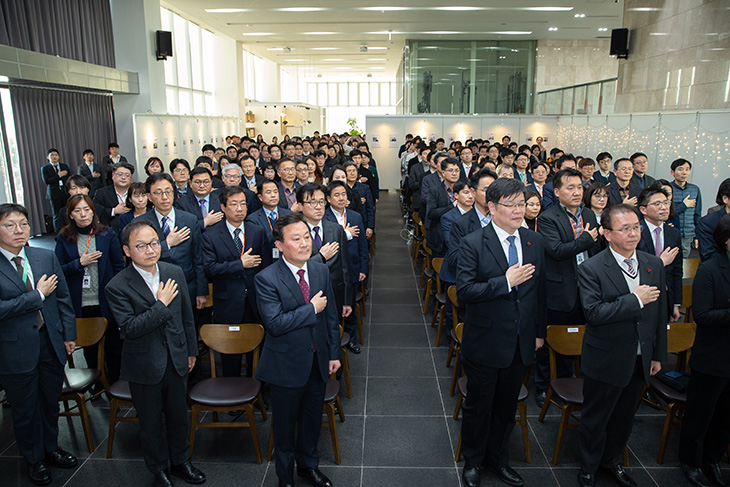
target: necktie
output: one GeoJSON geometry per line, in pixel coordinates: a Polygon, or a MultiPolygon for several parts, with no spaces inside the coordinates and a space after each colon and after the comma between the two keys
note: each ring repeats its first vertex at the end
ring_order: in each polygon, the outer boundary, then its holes
{"type": "Polygon", "coordinates": [[[200,201],[199,199],[200,208],[202,216],[205,217],[207,214],[206,201],[205,199],[201,199],[200,201]]]}
{"type": "Polygon", "coordinates": [[[661,227],[658,227],[654,230],[655,234],[655,254],[656,256],[660,256],[663,251],[662,231],[661,227]]]}
{"type": "Polygon", "coordinates": [[[171,231],[170,227],[168,223],[169,219],[166,215],[165,217],[162,218],[162,230],[164,239],[166,239],[171,231]]]}
{"type": "Polygon", "coordinates": [[[248,185],[250,190],[254,191],[255,193],[256,189],[256,184],[254,179],[253,179],[251,180],[250,180],[248,185]]]}
{"type": "Polygon", "coordinates": [[[234,242],[238,251],[239,255],[242,254],[243,250],[243,243],[240,237],[241,232],[241,228],[236,228],[234,231],[234,242]]]}
{"type": "Polygon", "coordinates": [[[267,217],[272,228],[273,230],[273,226],[275,225],[277,219],[274,213],[270,213],[267,217]]]}
{"type": "Polygon", "coordinates": [[[633,263],[633,259],[626,258],[625,260],[624,258],[624,262],[627,266],[627,271],[629,275],[632,279],[636,276],[636,271],[634,268],[633,263]]]}
{"type": "Polygon", "coordinates": [[[314,241],[317,246],[317,250],[321,249],[322,244],[322,240],[319,234],[319,227],[314,227],[313,229],[315,233],[314,240],[314,241]]]}
{"type": "Polygon", "coordinates": [[[516,238],[515,236],[508,236],[507,239],[509,241],[508,256],[508,266],[510,267],[518,263],[519,259],[515,242],[516,238]]]}
{"type": "Polygon", "coordinates": [[[524,184],[525,180],[525,173],[519,172],[518,173],[519,177],[522,183],[523,182],[524,184]]]}
{"type": "Polygon", "coordinates": [[[299,277],[299,286],[301,290],[305,303],[310,303],[310,289],[308,284],[304,278],[305,270],[301,269],[296,272],[299,277]]]}
{"type": "MultiPolygon", "coordinates": [[[[24,272],[23,273],[22,257],[17,256],[12,258],[12,261],[15,263],[17,271],[22,280],[24,272]]],[[[44,321],[42,315],[40,311],[38,311],[36,317],[37,315],[37,325],[39,330],[43,327],[44,321]]],[[[26,275],[26,280],[25,282],[26,286],[26,290],[30,292],[34,290],[30,277],[26,275]]]]}

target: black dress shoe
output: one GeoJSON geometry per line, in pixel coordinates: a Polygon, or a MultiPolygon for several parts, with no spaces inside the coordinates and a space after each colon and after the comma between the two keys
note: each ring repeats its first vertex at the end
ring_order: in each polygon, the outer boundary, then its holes
{"type": "Polygon", "coordinates": [[[52,479],[51,474],[46,465],[44,461],[42,461],[32,464],[28,463],[29,469],[29,478],[32,483],[36,485],[47,485],[51,483],[52,479]]]}
{"type": "Polygon", "coordinates": [[[708,478],[715,482],[717,484],[722,487],[730,487],[730,485],[725,479],[722,472],[719,463],[713,464],[705,464],[702,469],[708,478]]]}
{"type": "Polygon", "coordinates": [[[524,481],[521,477],[515,470],[508,466],[502,466],[500,467],[492,467],[497,474],[500,480],[505,483],[512,486],[517,487],[521,487],[524,485],[524,481]]]}
{"type": "Polygon", "coordinates": [[[538,407],[542,408],[544,405],[546,398],[546,392],[548,391],[536,391],[535,398],[538,407]]]}
{"type": "Polygon", "coordinates": [[[581,470],[578,474],[578,487],[595,487],[595,476],[592,474],[586,473],[581,470]]]}
{"type": "Polygon", "coordinates": [[[77,458],[70,453],[59,448],[51,452],[46,453],[46,459],[53,467],[67,468],[71,468],[75,467],[78,463],[77,458]]]}
{"type": "Polygon", "coordinates": [[[662,406],[660,401],[654,393],[649,389],[647,389],[643,396],[644,401],[652,408],[658,410],[662,410],[662,406]]]}
{"type": "Polygon", "coordinates": [[[347,347],[348,350],[355,354],[359,354],[361,353],[361,349],[359,345],[353,342],[348,342],[347,347]]]}
{"type": "Polygon", "coordinates": [[[173,487],[174,485],[169,477],[169,471],[163,470],[156,473],[154,479],[154,487],[173,487]]]}
{"type": "Polygon", "coordinates": [[[606,468],[610,473],[616,481],[619,484],[624,487],[637,487],[638,484],[633,480],[623,468],[620,464],[616,464],[606,468]]]}
{"type": "Polygon", "coordinates": [[[278,482],[279,487],[293,487],[293,481],[291,482],[285,481],[281,479],[279,479],[279,484],[278,482]]]}
{"type": "Polygon", "coordinates": [[[297,475],[306,479],[310,481],[309,482],[318,487],[332,487],[332,482],[317,468],[307,468],[297,467],[297,475]]]}
{"type": "Polygon", "coordinates": [[[467,468],[465,467],[462,472],[462,479],[465,487],[478,487],[480,484],[480,472],[479,468],[475,467],[467,468]]]}
{"type": "Polygon", "coordinates": [[[701,468],[693,467],[684,464],[680,464],[682,472],[689,483],[695,487],[709,487],[709,482],[703,473],[701,468]]]}
{"type": "Polygon", "coordinates": [[[200,484],[206,482],[206,476],[197,468],[192,465],[190,461],[186,461],[182,464],[178,465],[172,465],[169,472],[174,476],[181,478],[191,484],[200,484]]]}

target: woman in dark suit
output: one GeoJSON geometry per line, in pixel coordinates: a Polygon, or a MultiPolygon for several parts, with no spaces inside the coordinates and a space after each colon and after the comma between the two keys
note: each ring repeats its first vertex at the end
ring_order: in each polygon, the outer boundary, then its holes
{"type": "MultiPolygon", "coordinates": [[[[111,384],[118,379],[121,356],[121,344],[117,327],[114,322],[103,290],[112,277],[124,267],[121,247],[114,231],[100,223],[91,198],[86,195],[75,195],[68,199],[66,211],[69,224],[62,228],[56,238],[55,252],[65,276],[76,316],[78,318],[103,316],[109,323],[106,336],[105,352],[108,371],[108,378],[111,384]]],[[[89,368],[97,368],[97,347],[85,347],[83,351],[89,368]]]]}
{"type": "Polygon", "coordinates": [[[715,257],[702,263],[699,267],[693,282],[693,309],[697,326],[696,335],[689,364],[692,370],[687,391],[687,402],[680,435],[679,457],[685,477],[693,486],[708,485],[705,474],[718,485],[730,485],[730,481],[724,479],[719,465],[730,441],[730,351],[730,215],[725,215],[712,233],[719,252],[715,257]]]}

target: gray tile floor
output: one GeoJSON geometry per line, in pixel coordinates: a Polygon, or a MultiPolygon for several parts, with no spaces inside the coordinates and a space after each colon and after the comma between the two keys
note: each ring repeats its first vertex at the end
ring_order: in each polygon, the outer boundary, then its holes
{"type": "MultiPolygon", "coordinates": [[[[353,398],[342,397],[346,421],[337,424],[342,460],[342,465],[335,465],[329,434],[324,429],[320,442],[321,469],[340,487],[459,487],[461,465],[453,461],[461,423],[452,418],[456,399],[448,394],[452,370],[445,367],[447,348],[443,339],[440,348],[434,347],[436,330],[430,327],[431,312],[421,315],[422,292],[418,289],[418,277],[411,267],[406,242],[398,236],[403,224],[395,193],[382,193],[378,211],[376,255],[372,258],[371,291],[364,322],[365,340],[362,355],[350,355],[353,398]]],[[[109,411],[105,398],[90,404],[91,425],[96,451],[90,455],[86,449],[79,419],[60,419],[60,444],[80,457],[80,466],[72,471],[54,470],[54,485],[77,486],[151,485],[151,479],[142,462],[136,424],[125,423],[117,426],[112,459],[106,459],[109,411]]],[[[250,434],[246,431],[207,429],[198,432],[193,460],[208,476],[207,485],[277,486],[273,463],[256,464],[250,434]]],[[[525,463],[521,435],[514,431],[510,442],[511,464],[524,477],[527,486],[574,486],[578,463],[576,430],[568,430],[559,465],[551,465],[559,417],[554,407],[542,424],[537,421],[538,409],[531,396],[527,401],[532,463],[525,463]]],[[[676,455],[678,431],[673,431],[664,465],[657,465],[656,459],[664,415],[643,405],[638,412],[629,446],[629,471],[641,486],[688,486],[679,470],[676,455]]],[[[26,467],[15,446],[9,409],[0,409],[0,486],[30,485],[25,472],[26,467]]],[[[257,415],[261,448],[265,453],[270,425],[257,415]]],[[[484,486],[504,485],[487,471],[481,479],[484,486]]],[[[613,480],[599,472],[598,485],[613,485],[613,480]]],[[[34,245],[49,246],[48,238],[35,240],[34,245]]]]}

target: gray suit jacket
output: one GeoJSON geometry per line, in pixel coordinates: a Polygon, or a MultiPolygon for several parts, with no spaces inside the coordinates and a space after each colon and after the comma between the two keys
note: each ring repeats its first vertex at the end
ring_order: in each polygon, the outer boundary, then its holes
{"type": "Polygon", "coordinates": [[[153,385],[161,382],[167,366],[168,350],[177,374],[184,377],[188,368],[188,357],[198,355],[197,341],[192,308],[184,274],[178,266],[163,262],[157,262],[161,284],[172,278],[178,285],[178,294],[167,307],[153,296],[142,277],[132,265],[124,269],[111,280],[105,289],[109,306],[115,319],[119,325],[124,341],[120,377],[125,380],[140,384],[153,385]]]}

